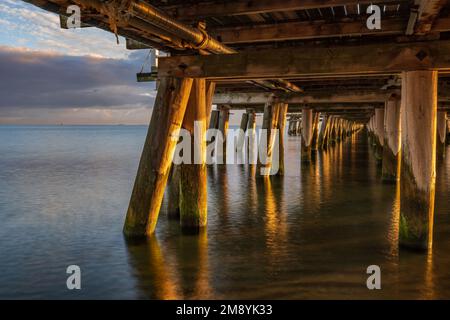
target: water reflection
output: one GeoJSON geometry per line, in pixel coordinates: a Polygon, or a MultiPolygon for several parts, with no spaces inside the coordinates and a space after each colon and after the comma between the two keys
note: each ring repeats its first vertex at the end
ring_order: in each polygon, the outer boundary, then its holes
{"type": "Polygon", "coordinates": [[[399,231],[400,209],[400,185],[398,182],[395,187],[395,197],[392,206],[392,211],[389,230],[387,237],[390,245],[390,249],[389,253],[391,257],[398,257],[399,243],[399,231]]]}
{"type": "Polygon", "coordinates": [[[268,176],[261,178],[264,190],[258,194],[264,199],[260,202],[264,204],[264,209],[262,210],[265,214],[265,222],[266,244],[272,262],[277,262],[279,257],[285,250],[285,243],[287,235],[286,213],[283,207],[283,187],[281,181],[283,179],[275,179],[278,186],[277,190],[280,191],[275,195],[272,186],[273,183],[268,176]]]}
{"type": "Polygon", "coordinates": [[[126,240],[129,262],[137,282],[137,286],[143,298],[167,300],[180,299],[195,299],[206,298],[214,296],[214,292],[210,285],[209,272],[208,249],[208,238],[206,230],[201,230],[199,234],[193,235],[184,235],[180,237],[175,247],[161,249],[158,239],[154,236],[144,241],[134,241],[126,240]]]}
{"type": "Polygon", "coordinates": [[[179,281],[176,276],[177,272],[173,269],[168,261],[167,252],[163,253],[159,244],[157,237],[153,236],[143,241],[136,241],[126,240],[128,252],[129,262],[137,281],[137,287],[143,297],[151,299],[159,299],[164,300],[181,299],[182,297],[180,290],[179,281]]]}
{"type": "Polygon", "coordinates": [[[399,191],[397,186],[382,184],[373,153],[363,132],[318,154],[315,162],[308,166],[300,166],[300,137],[286,137],[285,177],[256,178],[256,166],[240,165],[213,165],[208,167],[208,226],[206,232],[197,236],[181,234],[178,222],[162,218],[168,213],[161,211],[156,236],[140,244],[123,240],[121,229],[131,190],[146,128],[123,127],[63,128],[23,128],[0,130],[0,201],[2,226],[0,230],[2,276],[0,280],[0,298],[71,298],[74,294],[60,288],[65,279],[61,271],[70,263],[82,264],[85,286],[79,296],[88,299],[121,298],[182,299],[212,298],[243,299],[273,298],[302,299],[320,298],[361,299],[386,298],[450,298],[450,204],[448,199],[450,184],[450,147],[447,147],[447,159],[437,163],[435,226],[433,252],[430,256],[397,250],[398,228],[399,191]],[[373,264],[380,265],[382,272],[382,291],[369,291],[366,287],[366,268],[373,264]],[[21,242],[12,241],[20,233],[21,242]]]}
{"type": "MultiPolygon", "coordinates": [[[[146,297],[169,298],[262,298],[388,298],[409,297],[429,299],[437,297],[434,261],[431,252],[428,257],[398,250],[400,203],[400,185],[386,185],[381,182],[375,158],[371,154],[364,133],[352,137],[317,154],[315,161],[307,165],[298,166],[299,175],[256,177],[256,165],[219,165],[209,167],[209,230],[197,236],[183,235],[169,225],[161,231],[164,248],[160,248],[155,238],[143,248],[129,247],[130,261],[140,287],[146,297]],[[365,288],[366,268],[373,264],[380,265],[383,275],[383,291],[371,292],[365,288]]],[[[291,153],[287,153],[287,161],[300,161],[291,153]]]]}

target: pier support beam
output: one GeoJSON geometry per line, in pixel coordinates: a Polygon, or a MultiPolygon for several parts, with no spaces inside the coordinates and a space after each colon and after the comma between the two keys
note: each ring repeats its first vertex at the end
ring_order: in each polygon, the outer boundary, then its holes
{"type": "Polygon", "coordinates": [[[247,140],[248,145],[247,146],[247,158],[248,164],[256,164],[255,148],[256,144],[256,113],[254,109],[249,109],[251,110],[247,110],[248,115],[247,134],[248,139],[247,140]]]}
{"type": "Polygon", "coordinates": [[[190,132],[191,138],[191,164],[184,163],[180,165],[180,224],[183,229],[196,229],[207,226],[207,181],[206,158],[206,127],[207,123],[206,104],[206,83],[204,79],[198,78],[194,81],[182,127],[190,132]]]}
{"type": "Polygon", "coordinates": [[[313,112],[313,133],[311,143],[311,144],[312,155],[313,157],[318,149],[319,129],[319,125],[320,113],[318,112],[313,112]]]}
{"type": "Polygon", "coordinates": [[[449,145],[450,143],[450,119],[448,119],[447,122],[447,133],[446,144],[449,145]]]}
{"type": "Polygon", "coordinates": [[[337,133],[336,126],[337,120],[335,116],[331,116],[330,121],[329,138],[328,144],[332,143],[330,144],[334,145],[336,142],[337,137],[337,133]]]}
{"type": "Polygon", "coordinates": [[[290,119],[289,122],[288,133],[290,136],[294,136],[298,133],[296,133],[297,125],[297,120],[290,119]]]}
{"type": "Polygon", "coordinates": [[[127,237],[141,237],[152,234],[155,229],[174,153],[178,139],[172,135],[180,129],[185,113],[193,81],[190,77],[181,79],[168,77],[161,78],[146,139],[140,161],[137,174],[128,209],[123,232],[127,237]]]}
{"type": "Polygon", "coordinates": [[[385,112],[384,108],[377,108],[379,109],[375,109],[375,133],[376,137],[375,146],[375,154],[376,160],[380,163],[381,163],[383,155],[384,135],[384,112],[385,112]]]}
{"type": "Polygon", "coordinates": [[[285,172],[284,159],[284,145],[285,147],[284,138],[285,131],[286,117],[288,108],[288,104],[284,103],[280,103],[279,106],[278,124],[277,127],[279,131],[279,169],[276,175],[283,176],[285,172]]]}
{"type": "Polygon", "coordinates": [[[340,142],[341,137],[340,136],[340,124],[341,120],[340,118],[336,116],[334,125],[336,134],[335,135],[335,140],[336,142],[340,142]]]}
{"type": "Polygon", "coordinates": [[[373,122],[374,116],[372,116],[367,124],[368,136],[369,146],[373,146],[373,139],[374,131],[373,122]]]}
{"type": "Polygon", "coordinates": [[[210,116],[212,108],[213,100],[216,86],[215,82],[211,81],[207,81],[206,84],[206,94],[205,92],[206,98],[205,96],[206,102],[206,111],[207,121],[206,126],[208,129],[210,125],[210,121],[212,118],[210,116]]]}
{"type": "Polygon", "coordinates": [[[168,206],[167,210],[168,218],[174,220],[179,220],[180,212],[179,206],[180,182],[180,165],[172,164],[171,173],[169,178],[168,191],[168,206]]]}
{"type": "Polygon", "coordinates": [[[393,97],[386,102],[385,113],[385,125],[384,140],[382,166],[382,180],[386,182],[394,182],[398,180],[400,176],[400,160],[401,138],[400,107],[400,99],[393,97]]]}
{"type": "Polygon", "coordinates": [[[245,140],[245,134],[247,129],[249,116],[248,113],[243,113],[242,116],[240,126],[240,130],[238,134],[236,146],[237,152],[240,153],[243,151],[243,148],[245,140]]]}
{"type": "Polygon", "coordinates": [[[329,115],[325,115],[322,120],[322,123],[320,127],[319,138],[319,148],[322,149],[326,149],[328,145],[328,140],[330,125],[330,117],[329,115]]]}
{"type": "Polygon", "coordinates": [[[446,111],[438,111],[437,116],[437,156],[440,158],[444,158],[445,155],[447,128],[446,111]]]}
{"type": "MultiPolygon", "coordinates": [[[[220,111],[218,110],[212,110],[211,112],[210,119],[208,127],[210,129],[218,129],[219,127],[220,111]]],[[[214,143],[215,139],[213,136],[211,140],[207,142],[207,145],[214,143]]]]}
{"type": "Polygon", "coordinates": [[[304,108],[306,109],[302,109],[302,119],[301,142],[301,162],[306,163],[311,162],[311,145],[313,133],[313,113],[312,109],[308,109],[304,108]]]}
{"type": "Polygon", "coordinates": [[[258,159],[257,174],[260,176],[265,176],[269,175],[272,167],[272,163],[273,149],[275,141],[276,133],[275,129],[277,129],[278,124],[279,110],[281,103],[271,101],[265,104],[264,111],[262,129],[263,130],[260,136],[260,140],[259,149],[263,146],[265,150],[259,150],[258,155],[258,159]]]}
{"type": "Polygon", "coordinates": [[[424,250],[431,249],[432,243],[435,190],[436,142],[437,94],[438,71],[409,71],[402,73],[401,129],[402,144],[401,149],[401,174],[400,221],[399,244],[405,247],[424,250]]]}
{"type": "Polygon", "coordinates": [[[221,154],[217,153],[217,162],[220,163],[226,164],[226,156],[227,136],[228,132],[229,122],[230,107],[228,106],[223,105],[219,107],[220,114],[219,125],[219,131],[221,132],[223,139],[223,145],[222,152],[221,154]]]}

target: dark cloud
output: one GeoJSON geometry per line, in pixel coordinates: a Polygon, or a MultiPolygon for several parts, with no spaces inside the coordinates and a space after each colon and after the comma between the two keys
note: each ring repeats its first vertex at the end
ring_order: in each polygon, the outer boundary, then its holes
{"type": "Polygon", "coordinates": [[[132,54],[128,60],[109,59],[88,57],[55,55],[50,53],[0,47],[0,108],[4,109],[19,108],[87,108],[91,107],[100,108],[124,108],[132,106],[146,106],[150,107],[153,105],[154,85],[149,83],[140,84],[136,82],[136,74],[140,69],[146,54],[142,52],[132,54]]]}

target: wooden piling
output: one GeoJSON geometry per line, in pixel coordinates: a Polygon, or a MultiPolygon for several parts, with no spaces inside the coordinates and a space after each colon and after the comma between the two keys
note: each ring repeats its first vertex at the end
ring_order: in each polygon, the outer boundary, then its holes
{"type": "Polygon", "coordinates": [[[248,137],[247,142],[248,144],[246,150],[247,148],[247,158],[248,164],[256,164],[255,154],[256,138],[256,113],[254,109],[249,109],[248,111],[247,109],[248,116],[247,135],[248,137]]]}
{"type": "Polygon", "coordinates": [[[295,120],[292,119],[292,117],[289,121],[288,131],[288,135],[291,136],[295,135],[294,129],[296,124],[295,120]]]}
{"type": "Polygon", "coordinates": [[[336,142],[337,135],[336,126],[337,119],[336,116],[331,116],[330,123],[330,133],[329,142],[327,143],[334,145],[336,142]]]}
{"type": "Polygon", "coordinates": [[[302,111],[302,120],[301,143],[301,162],[306,163],[311,162],[311,144],[313,133],[313,113],[312,109],[303,108],[302,111]]]}
{"type": "Polygon", "coordinates": [[[243,148],[245,140],[245,134],[247,129],[249,116],[248,113],[243,113],[242,116],[240,126],[240,130],[238,134],[236,146],[236,150],[239,154],[240,153],[243,151],[243,148]]]}
{"type": "Polygon", "coordinates": [[[277,127],[279,131],[279,158],[278,156],[279,162],[279,169],[276,175],[283,176],[285,172],[284,159],[284,147],[285,145],[284,140],[285,128],[287,112],[288,108],[288,104],[284,103],[280,103],[279,108],[278,123],[277,127]]]}
{"type": "Polygon", "coordinates": [[[313,133],[311,141],[311,145],[312,155],[313,157],[318,149],[319,129],[320,112],[314,112],[313,115],[313,133]]]}
{"type": "Polygon", "coordinates": [[[180,196],[179,198],[180,190],[180,165],[172,164],[171,172],[168,185],[168,201],[167,214],[169,219],[175,220],[179,220],[180,215],[179,202],[180,196]]]}
{"type": "Polygon", "coordinates": [[[382,166],[382,180],[386,182],[394,182],[398,180],[400,176],[400,159],[401,137],[400,105],[400,100],[396,97],[392,97],[386,102],[385,113],[385,125],[384,140],[382,166]]]}
{"type": "Polygon", "coordinates": [[[338,142],[342,141],[343,137],[342,132],[342,123],[343,119],[341,118],[337,118],[337,135],[336,139],[338,142]]]}
{"type": "MultiPolygon", "coordinates": [[[[169,179],[168,192],[168,219],[179,220],[180,216],[180,165],[172,164],[171,175],[169,179]]],[[[212,129],[217,129],[219,120],[219,111],[215,110],[212,110],[212,102],[214,94],[215,88],[215,82],[207,81],[206,84],[206,92],[205,96],[206,102],[205,106],[206,108],[206,114],[207,118],[206,127],[212,129]]],[[[209,145],[215,141],[214,136],[211,141],[207,141],[207,145],[209,145]]]]}
{"type": "Polygon", "coordinates": [[[450,119],[448,119],[447,122],[447,133],[446,144],[449,145],[450,143],[450,119]]]}
{"type": "Polygon", "coordinates": [[[400,179],[401,189],[401,204],[399,242],[401,246],[417,249],[431,249],[432,242],[435,190],[436,140],[437,96],[437,71],[409,71],[402,73],[401,125],[401,175],[400,179]]]}
{"type": "Polygon", "coordinates": [[[207,122],[206,105],[206,80],[201,78],[195,78],[193,84],[185,116],[183,122],[182,127],[190,132],[191,136],[191,164],[184,163],[180,165],[180,224],[183,229],[191,229],[196,230],[207,225],[207,182],[206,159],[206,126],[207,122]]]}
{"type": "Polygon", "coordinates": [[[280,103],[272,101],[265,104],[264,111],[262,129],[263,131],[260,136],[261,141],[260,142],[259,147],[264,146],[266,150],[259,150],[258,155],[257,175],[261,176],[265,176],[269,175],[272,167],[272,163],[273,149],[276,135],[276,131],[278,122],[280,103]]]}
{"type": "Polygon", "coordinates": [[[373,144],[373,130],[374,132],[373,125],[373,120],[374,116],[372,116],[369,120],[368,124],[367,122],[368,138],[369,146],[372,146],[373,144]]]}
{"type": "Polygon", "coordinates": [[[375,137],[376,135],[375,144],[375,156],[378,163],[381,164],[383,156],[384,134],[385,129],[384,128],[384,108],[378,108],[376,109],[375,110],[375,137]]]}
{"type": "Polygon", "coordinates": [[[210,116],[212,108],[212,104],[216,86],[215,82],[211,81],[207,81],[206,84],[206,91],[205,95],[206,103],[206,112],[207,120],[206,127],[209,128],[210,126],[210,121],[211,117],[210,116]]]}
{"type": "Polygon", "coordinates": [[[141,237],[152,234],[155,229],[174,153],[178,139],[174,134],[180,129],[186,109],[193,81],[189,78],[181,78],[163,77],[160,82],[146,139],[140,161],[128,209],[123,232],[127,237],[141,237]]]}
{"type": "Polygon", "coordinates": [[[321,135],[319,135],[319,139],[321,144],[320,147],[320,148],[325,149],[328,147],[330,131],[330,124],[331,120],[330,116],[326,115],[325,115],[323,120],[322,122],[321,131],[321,135]]]}
{"type": "MultiPolygon", "coordinates": [[[[211,136],[207,140],[207,157],[209,157],[209,162],[208,160],[207,164],[213,164],[214,157],[218,154],[215,153],[214,143],[215,145],[216,139],[216,137],[210,133],[211,136]],[[210,145],[213,145],[211,148],[210,145]]],[[[218,130],[219,126],[220,112],[219,110],[212,110],[211,113],[208,129],[211,130],[218,130]]],[[[213,132],[215,131],[211,131],[209,132],[213,132]]]]}
{"type": "Polygon", "coordinates": [[[217,153],[217,154],[218,160],[217,158],[218,163],[221,163],[226,164],[226,154],[227,138],[229,123],[230,106],[223,105],[219,107],[220,114],[219,125],[219,131],[221,132],[223,139],[222,153],[217,153]],[[218,158],[220,157],[221,159],[218,158]]]}
{"type": "Polygon", "coordinates": [[[446,111],[438,111],[437,116],[437,149],[436,147],[438,159],[439,158],[443,158],[445,157],[446,145],[447,128],[446,111]]]}

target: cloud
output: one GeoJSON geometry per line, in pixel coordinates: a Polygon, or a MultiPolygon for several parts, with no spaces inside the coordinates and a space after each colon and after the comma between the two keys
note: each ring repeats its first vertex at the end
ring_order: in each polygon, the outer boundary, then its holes
{"type": "Polygon", "coordinates": [[[65,30],[60,28],[59,18],[56,14],[48,12],[30,4],[20,1],[2,0],[0,4],[0,44],[16,47],[17,46],[24,46],[38,50],[50,51],[66,55],[77,56],[91,55],[92,56],[121,59],[125,59],[129,56],[130,52],[125,49],[125,41],[122,37],[119,45],[117,45],[115,37],[112,33],[96,28],[89,28],[65,30]]]}
{"type": "Polygon", "coordinates": [[[103,112],[105,117],[111,112],[124,115],[123,121],[113,120],[117,122],[127,122],[127,118],[138,110],[142,113],[146,109],[148,114],[150,109],[153,105],[156,92],[152,83],[136,83],[135,72],[140,70],[141,59],[109,59],[86,56],[82,57],[67,56],[46,52],[0,46],[0,84],[0,97],[0,121],[5,122],[6,117],[13,119],[27,113],[28,117],[36,112],[30,110],[45,109],[47,114],[53,110],[65,110],[59,114],[67,117],[61,122],[69,122],[67,118],[71,113],[75,116],[82,113],[93,114],[82,109],[90,109],[103,112]]]}
{"type": "Polygon", "coordinates": [[[0,108],[10,108],[14,107],[27,108],[36,107],[61,108],[109,107],[113,108],[128,105],[152,106],[155,94],[154,86],[147,83],[143,84],[137,84],[135,76],[140,67],[136,60],[125,60],[84,57],[63,56],[50,53],[32,51],[23,49],[0,47],[0,81],[2,85],[0,89],[0,108]]]}
{"type": "Polygon", "coordinates": [[[137,83],[135,75],[141,68],[149,51],[129,51],[125,49],[123,38],[120,46],[116,45],[114,34],[95,28],[88,28],[72,30],[64,30],[60,29],[58,16],[21,1],[11,0],[1,0],[0,5],[0,123],[147,123],[156,93],[152,83],[137,83]]]}

